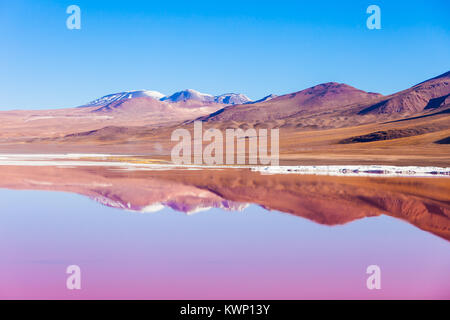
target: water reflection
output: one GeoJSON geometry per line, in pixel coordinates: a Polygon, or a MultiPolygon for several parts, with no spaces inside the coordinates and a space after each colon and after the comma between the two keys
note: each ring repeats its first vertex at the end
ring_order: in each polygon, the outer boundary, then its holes
{"type": "Polygon", "coordinates": [[[404,220],[423,230],[430,232],[450,241],[450,180],[446,178],[339,177],[289,174],[265,175],[245,169],[170,170],[166,171],[137,170],[133,171],[116,168],[94,167],[41,167],[1,166],[0,171],[0,188],[31,190],[63,191],[84,195],[104,205],[125,210],[143,212],[156,212],[167,207],[190,214],[214,208],[236,211],[241,211],[250,204],[255,204],[269,210],[274,210],[306,218],[317,223],[331,226],[345,224],[366,217],[387,215],[404,220]]]}
{"type": "Polygon", "coordinates": [[[326,298],[336,299],[419,298],[449,298],[449,184],[445,178],[386,178],[312,176],[291,174],[279,175],[264,175],[248,170],[209,170],[129,171],[117,168],[93,167],[11,167],[0,167],[0,197],[2,204],[0,219],[0,298],[79,299],[295,299],[326,298]],[[66,290],[66,267],[73,264],[79,265],[82,271],[82,290],[66,290]],[[366,289],[366,267],[373,264],[379,265],[382,271],[382,290],[366,289]]]}

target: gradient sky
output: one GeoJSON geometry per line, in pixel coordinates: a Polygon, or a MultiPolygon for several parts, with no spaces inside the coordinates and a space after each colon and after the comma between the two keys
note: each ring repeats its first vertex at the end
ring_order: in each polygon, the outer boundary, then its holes
{"type": "Polygon", "coordinates": [[[87,1],[1,0],[0,5],[0,35],[2,42],[0,53],[0,110],[49,108],[77,106],[106,94],[135,89],[157,90],[165,94],[188,88],[214,94],[229,92],[242,92],[254,100],[271,93],[282,94],[297,91],[319,83],[331,81],[344,82],[364,90],[389,94],[450,70],[450,4],[449,0],[433,1],[321,1],[316,3],[309,1],[210,1],[87,1]],[[82,30],[67,30],[66,25],[66,7],[75,3],[81,7],[82,30]],[[366,25],[366,9],[372,3],[381,7],[382,30],[367,30],[366,25]]]}

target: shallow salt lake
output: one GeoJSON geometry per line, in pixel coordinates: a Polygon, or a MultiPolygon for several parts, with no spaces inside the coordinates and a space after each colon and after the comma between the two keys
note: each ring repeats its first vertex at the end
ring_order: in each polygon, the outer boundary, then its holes
{"type": "Polygon", "coordinates": [[[76,154],[72,153],[64,154],[10,154],[0,153],[0,166],[27,166],[44,167],[48,166],[71,167],[119,167],[125,170],[136,170],[140,171],[145,170],[177,170],[181,169],[188,170],[202,170],[206,168],[219,170],[232,169],[243,169],[248,168],[253,171],[268,175],[271,174],[291,174],[343,176],[369,176],[400,177],[450,177],[450,168],[444,167],[408,166],[376,165],[345,165],[293,166],[270,166],[230,165],[181,165],[141,156],[131,155],[97,154],[76,154]]]}
{"type": "Polygon", "coordinates": [[[333,299],[362,298],[374,299],[387,298],[450,298],[450,241],[420,229],[399,219],[384,215],[359,219],[342,225],[322,225],[301,217],[273,210],[269,211],[252,203],[241,211],[230,211],[214,208],[188,215],[166,206],[155,213],[141,213],[105,206],[82,195],[55,191],[34,191],[0,189],[2,208],[0,214],[0,299],[54,298],[63,299],[119,298],[124,299],[289,299],[329,298],[333,299]],[[66,267],[77,264],[81,269],[82,290],[67,290],[66,285],[66,267]],[[368,290],[366,285],[368,265],[378,265],[381,270],[381,290],[368,290]]]}

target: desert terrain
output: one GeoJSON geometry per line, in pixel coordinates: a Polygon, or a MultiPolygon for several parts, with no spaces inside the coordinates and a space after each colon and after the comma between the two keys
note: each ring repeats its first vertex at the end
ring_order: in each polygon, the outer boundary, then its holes
{"type": "Polygon", "coordinates": [[[124,97],[120,96],[113,101],[99,99],[82,107],[50,110],[0,112],[2,127],[0,131],[0,153],[101,153],[126,154],[170,161],[170,151],[176,143],[170,140],[172,132],[178,128],[193,129],[194,120],[202,121],[204,130],[211,128],[240,128],[245,129],[278,128],[280,132],[280,165],[369,164],[431,166],[450,167],[450,71],[441,75],[389,96],[363,91],[344,84],[331,82],[282,96],[270,96],[254,102],[236,94],[215,97],[188,90],[158,100],[151,96],[124,97]]]}

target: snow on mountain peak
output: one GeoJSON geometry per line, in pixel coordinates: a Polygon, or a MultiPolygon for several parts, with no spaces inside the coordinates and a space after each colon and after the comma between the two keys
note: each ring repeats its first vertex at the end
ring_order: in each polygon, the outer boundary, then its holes
{"type": "Polygon", "coordinates": [[[143,97],[149,97],[157,100],[171,102],[176,102],[192,100],[208,103],[216,103],[228,105],[232,105],[248,103],[253,101],[243,94],[237,93],[230,93],[214,96],[210,94],[202,93],[193,89],[185,89],[185,90],[176,92],[170,96],[166,96],[158,91],[146,90],[139,90],[127,91],[106,95],[90,102],[82,107],[99,106],[105,106],[117,101],[128,99],[143,97]]]}
{"type": "Polygon", "coordinates": [[[224,94],[217,96],[214,97],[215,102],[229,105],[242,104],[247,103],[253,101],[246,96],[247,95],[242,94],[230,93],[226,93],[228,94],[224,94]]]}
{"type": "Polygon", "coordinates": [[[180,91],[175,93],[168,97],[162,98],[161,101],[168,100],[172,102],[176,102],[189,100],[193,100],[205,102],[214,102],[214,96],[213,96],[209,94],[205,94],[195,90],[191,89],[185,89],[187,90],[180,91]]]}
{"type": "Polygon", "coordinates": [[[109,104],[113,102],[125,99],[129,99],[141,97],[149,97],[158,100],[160,100],[166,96],[158,91],[144,90],[134,90],[132,91],[128,91],[117,93],[106,95],[102,97],[92,101],[86,104],[85,106],[100,106],[109,104]]]}
{"type": "Polygon", "coordinates": [[[133,91],[129,93],[132,95],[132,98],[141,97],[149,97],[160,100],[161,99],[165,97],[165,95],[157,91],[151,90],[142,90],[138,91],[133,91]]]}
{"type": "Polygon", "coordinates": [[[170,96],[165,98],[161,99],[162,101],[167,100],[174,102],[184,101],[189,100],[194,100],[204,102],[211,102],[230,105],[241,104],[246,103],[252,101],[248,97],[242,94],[233,93],[229,93],[215,96],[208,94],[202,93],[192,89],[187,89],[182,91],[177,92],[170,96]]]}

